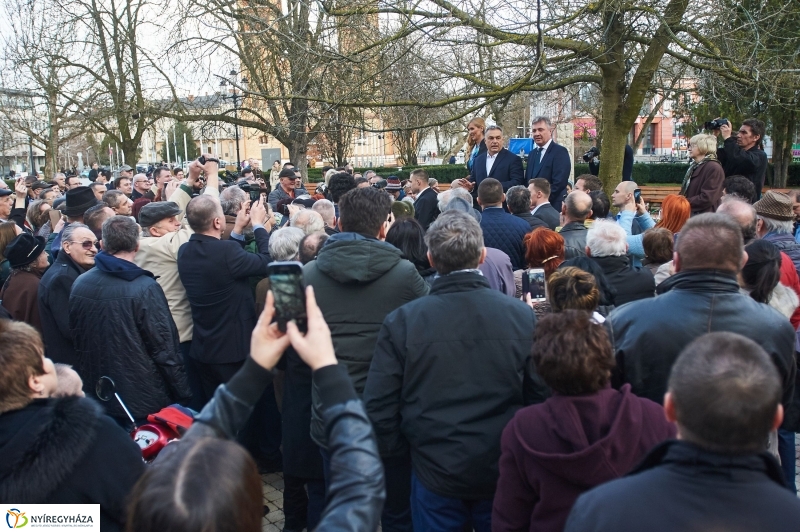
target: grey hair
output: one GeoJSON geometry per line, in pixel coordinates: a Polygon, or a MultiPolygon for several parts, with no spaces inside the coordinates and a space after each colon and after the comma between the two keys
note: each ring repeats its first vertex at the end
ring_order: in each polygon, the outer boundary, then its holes
{"type": "Polygon", "coordinates": [[[615,222],[607,220],[596,220],[588,231],[586,237],[586,245],[590,249],[592,257],[621,256],[627,254],[627,236],[623,228],[615,222]]]}
{"type": "Polygon", "coordinates": [[[62,230],[61,235],[62,242],[67,241],[71,241],[72,237],[76,230],[83,228],[89,230],[91,233],[91,229],[86,225],[82,223],[71,223],[62,230]]]}
{"type": "Polygon", "coordinates": [[[465,200],[468,204],[473,205],[473,200],[472,195],[466,189],[458,187],[459,188],[451,189],[451,200],[456,198],[460,198],[465,200]]]}
{"type": "Polygon", "coordinates": [[[537,116],[532,119],[531,124],[536,124],[542,122],[543,122],[550,128],[552,128],[552,122],[550,118],[543,116],[537,116]]]}
{"type": "Polygon", "coordinates": [[[241,208],[241,204],[250,197],[238,186],[234,185],[225,189],[220,193],[219,198],[223,211],[224,215],[236,216],[241,208]]]}
{"type": "Polygon", "coordinates": [[[284,227],[277,230],[271,235],[269,243],[269,252],[272,258],[279,261],[284,261],[295,260],[298,255],[301,242],[306,235],[301,229],[294,227],[284,227]]]}
{"type": "Polygon", "coordinates": [[[320,214],[308,209],[302,209],[293,215],[290,221],[291,227],[296,227],[302,230],[304,234],[308,234],[324,230],[325,224],[320,214]]]}
{"type": "Polygon", "coordinates": [[[138,179],[142,179],[147,182],[148,178],[144,173],[139,173],[135,175],[134,174],[132,181],[134,183],[136,183],[138,179]]]}
{"type": "Polygon", "coordinates": [[[121,205],[123,201],[127,201],[127,196],[120,190],[113,189],[111,190],[107,190],[102,197],[102,201],[112,208],[115,208],[121,205]]]}
{"type": "Polygon", "coordinates": [[[335,222],[335,208],[333,203],[329,200],[322,199],[315,202],[312,207],[312,211],[319,213],[323,219],[324,223],[332,226],[335,222]]]}
{"type": "Polygon", "coordinates": [[[377,173],[373,170],[368,170],[364,172],[362,176],[363,177],[366,179],[370,179],[372,177],[377,176],[377,173]]]}
{"type": "Polygon", "coordinates": [[[64,173],[60,172],[56,173],[55,172],[53,179],[60,177],[66,178],[66,175],[64,173]]]}
{"type": "Polygon", "coordinates": [[[496,130],[501,131],[499,132],[503,133],[502,127],[499,127],[501,126],[494,124],[496,125],[491,125],[486,127],[484,133],[484,135],[488,135],[489,131],[496,130]]]}
{"type": "Polygon", "coordinates": [[[484,248],[483,234],[479,223],[468,214],[456,211],[447,211],[440,215],[427,231],[424,238],[436,270],[441,275],[445,275],[455,271],[478,267],[481,255],[484,248]]]}
{"type": "Polygon", "coordinates": [[[506,199],[509,211],[513,214],[518,214],[530,212],[531,191],[526,187],[521,185],[510,187],[506,193],[506,199]]]}
{"type": "Polygon", "coordinates": [[[758,219],[762,220],[764,228],[767,232],[781,234],[787,233],[792,234],[793,232],[794,222],[791,220],[786,221],[773,219],[762,215],[758,215],[758,219]]]}
{"type": "Polygon", "coordinates": [[[441,192],[437,195],[438,206],[439,212],[444,212],[448,203],[450,201],[453,189],[449,189],[441,192]]]}
{"type": "Polygon", "coordinates": [[[107,254],[112,255],[121,252],[131,252],[136,251],[139,239],[139,231],[138,226],[134,220],[127,216],[116,215],[109,218],[103,223],[102,230],[103,249],[107,254]]]}

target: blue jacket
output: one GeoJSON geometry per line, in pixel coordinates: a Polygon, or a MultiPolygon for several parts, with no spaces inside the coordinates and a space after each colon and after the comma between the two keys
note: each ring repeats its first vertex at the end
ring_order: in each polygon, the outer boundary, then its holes
{"type": "Polygon", "coordinates": [[[507,213],[500,207],[490,207],[484,209],[480,224],[483,232],[484,246],[499,249],[508,255],[514,270],[525,268],[525,250],[523,242],[524,237],[531,229],[529,223],[522,219],[507,213]]]}
{"type": "Polygon", "coordinates": [[[470,180],[475,183],[475,192],[482,181],[487,178],[493,178],[498,180],[502,184],[504,192],[513,186],[518,185],[524,185],[525,183],[522,161],[520,157],[506,149],[502,148],[498,153],[490,171],[488,176],[486,170],[487,152],[482,152],[475,159],[470,174],[470,180]]]}
{"type": "Polygon", "coordinates": [[[532,179],[537,178],[544,178],[551,184],[551,192],[549,197],[549,201],[556,210],[560,212],[561,208],[562,202],[566,195],[566,188],[572,166],[572,161],[566,148],[552,141],[535,173],[534,170],[534,162],[532,158],[536,152],[532,151],[529,157],[525,178],[526,183],[532,179]]]}

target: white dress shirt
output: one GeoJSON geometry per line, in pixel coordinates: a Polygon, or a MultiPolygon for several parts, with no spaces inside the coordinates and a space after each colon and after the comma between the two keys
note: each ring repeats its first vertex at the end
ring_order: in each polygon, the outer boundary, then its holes
{"type": "Polygon", "coordinates": [[[493,155],[491,155],[487,150],[486,165],[486,170],[487,176],[490,174],[491,170],[499,152],[493,155]]]}
{"type": "Polygon", "coordinates": [[[540,150],[539,155],[540,153],[540,157],[539,161],[540,163],[544,156],[546,151],[552,143],[552,139],[550,139],[545,145],[541,147],[537,146],[540,150]]]}

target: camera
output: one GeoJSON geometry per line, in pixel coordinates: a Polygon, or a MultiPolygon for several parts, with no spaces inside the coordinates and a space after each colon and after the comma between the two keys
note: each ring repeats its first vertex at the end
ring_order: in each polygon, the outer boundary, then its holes
{"type": "Polygon", "coordinates": [[[715,130],[719,129],[723,125],[728,125],[729,123],[728,118],[720,118],[705,122],[703,126],[705,130],[715,130]]]}
{"type": "Polygon", "coordinates": [[[585,162],[590,162],[593,158],[601,156],[600,155],[600,151],[596,146],[592,146],[588,151],[584,153],[582,157],[585,162]]]}
{"type": "Polygon", "coordinates": [[[246,182],[240,182],[237,184],[241,190],[249,194],[251,201],[258,201],[261,195],[269,193],[268,189],[246,182]]]}

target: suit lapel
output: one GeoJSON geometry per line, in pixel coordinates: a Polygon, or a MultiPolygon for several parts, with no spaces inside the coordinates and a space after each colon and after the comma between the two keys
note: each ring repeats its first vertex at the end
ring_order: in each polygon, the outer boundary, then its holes
{"type": "Polygon", "coordinates": [[[487,177],[493,177],[495,170],[500,162],[504,157],[504,152],[507,151],[505,148],[501,148],[501,149],[498,153],[492,166],[492,168],[487,177]]]}

